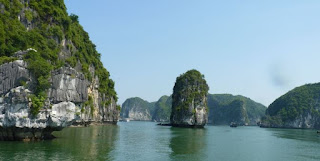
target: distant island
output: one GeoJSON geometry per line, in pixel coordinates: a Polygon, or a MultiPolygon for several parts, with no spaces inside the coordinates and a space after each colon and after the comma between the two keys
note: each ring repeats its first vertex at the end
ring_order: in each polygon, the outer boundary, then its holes
{"type": "Polygon", "coordinates": [[[230,94],[209,94],[208,96],[209,118],[209,123],[215,125],[230,125],[232,122],[237,124],[238,125],[248,125],[253,126],[257,125],[258,122],[260,122],[261,117],[265,116],[265,112],[267,108],[263,105],[254,101],[249,98],[239,95],[235,96],[230,94]]]}
{"type": "MultiPolygon", "coordinates": [[[[320,129],[320,83],[316,83],[314,84],[309,84],[295,88],[277,99],[267,108],[263,105],[254,101],[249,98],[239,95],[235,96],[230,94],[208,94],[207,98],[209,111],[208,118],[208,124],[219,125],[230,125],[231,122],[235,122],[239,125],[246,125],[253,126],[258,124],[259,126],[267,128],[297,128],[320,129]]],[[[159,101],[150,103],[146,101],[148,104],[152,104],[149,109],[147,109],[152,117],[146,121],[169,122],[168,118],[170,117],[172,96],[163,96],[159,101]],[[153,106],[157,104],[159,106],[153,106]]],[[[127,109],[134,107],[130,104],[126,104],[127,109]]],[[[132,120],[137,120],[133,118],[127,117],[132,120]]],[[[135,109],[130,112],[135,113],[135,109]]]]}
{"type": "Polygon", "coordinates": [[[125,101],[122,105],[121,111],[120,114],[120,118],[129,118],[130,120],[141,121],[149,121],[164,122],[168,122],[170,118],[171,111],[172,97],[166,96],[162,96],[158,101],[154,102],[149,102],[142,99],[138,97],[130,98],[126,100],[125,101]]]}
{"type": "MultiPolygon", "coordinates": [[[[229,125],[233,122],[239,125],[256,125],[265,114],[267,108],[263,105],[254,101],[249,98],[240,95],[234,96],[230,94],[208,94],[205,100],[208,108],[208,119],[207,123],[215,125],[229,125]]],[[[120,114],[120,118],[127,118],[131,120],[142,121],[170,122],[170,117],[172,110],[172,96],[162,96],[158,101],[154,102],[149,102],[137,97],[127,99],[122,105],[120,114]]]]}
{"type": "MultiPolygon", "coordinates": [[[[239,125],[244,125],[255,126],[260,121],[261,117],[265,116],[265,112],[267,108],[263,105],[254,101],[249,98],[239,95],[235,96],[230,94],[208,94],[208,105],[209,111],[208,120],[208,124],[219,125],[230,125],[231,122],[235,122],[239,125]]],[[[162,96],[158,101],[154,102],[149,102],[142,99],[138,97],[132,98],[127,99],[124,104],[122,104],[120,115],[121,118],[128,118],[131,120],[140,120],[162,122],[169,122],[170,115],[171,111],[171,106],[172,100],[171,96],[162,96]],[[143,117],[130,117],[129,115],[131,112],[131,116],[137,116],[137,110],[142,111],[143,117]],[[142,107],[144,106],[139,106],[139,100],[143,100],[145,102],[150,105],[142,107]],[[142,119],[149,115],[152,116],[147,119],[142,119]],[[144,108],[146,110],[140,110],[144,108]],[[123,113],[128,113],[124,115],[123,113]]]]}
{"type": "Polygon", "coordinates": [[[303,128],[320,129],[320,83],[316,83],[314,84],[309,84],[298,87],[292,90],[275,100],[268,108],[266,112],[266,116],[262,118],[261,127],[286,128],[303,128]]]}
{"type": "Polygon", "coordinates": [[[184,110],[191,111],[191,113],[187,112],[184,113],[192,117],[192,113],[196,113],[194,109],[196,105],[194,98],[203,98],[197,101],[206,102],[202,104],[206,107],[206,114],[208,117],[206,123],[217,125],[229,125],[232,123],[239,125],[257,125],[257,123],[261,121],[261,118],[265,116],[265,112],[267,108],[263,105],[243,96],[234,96],[230,94],[202,94],[206,96],[206,98],[195,95],[201,93],[199,89],[206,89],[209,87],[205,84],[202,88],[199,82],[204,81],[201,73],[195,70],[191,70],[177,78],[177,81],[175,85],[174,91],[184,91],[179,95],[172,99],[173,96],[162,96],[157,102],[149,102],[137,97],[127,99],[122,105],[120,114],[120,118],[126,119],[127,118],[131,120],[142,121],[170,122],[170,116],[172,113],[173,100],[189,100],[189,103],[176,103],[174,110],[183,110],[183,108],[181,107],[188,108],[184,110]],[[195,83],[198,85],[191,85],[184,82],[195,83]],[[190,98],[185,98],[187,94],[191,94],[190,98]],[[196,92],[187,90],[193,90],[194,88],[196,92]]]}

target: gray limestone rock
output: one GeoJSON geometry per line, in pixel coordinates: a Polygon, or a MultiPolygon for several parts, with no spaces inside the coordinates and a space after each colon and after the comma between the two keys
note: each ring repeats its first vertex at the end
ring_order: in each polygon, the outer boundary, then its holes
{"type": "Polygon", "coordinates": [[[1,65],[0,70],[0,95],[2,95],[8,92],[13,88],[20,86],[22,81],[26,82],[27,81],[31,81],[32,79],[30,72],[27,69],[27,65],[24,61],[20,60],[16,60],[16,61],[8,63],[1,65]]]}
{"type": "MultiPolygon", "coordinates": [[[[4,64],[0,66],[0,140],[34,140],[51,138],[51,131],[60,130],[71,125],[76,122],[85,122],[89,123],[93,122],[104,123],[106,122],[116,124],[119,116],[119,111],[116,107],[116,103],[114,99],[108,97],[104,94],[99,93],[99,80],[97,76],[92,82],[89,82],[81,72],[77,72],[74,68],[69,67],[65,67],[52,71],[50,79],[51,86],[48,90],[48,98],[37,116],[33,116],[30,109],[31,105],[31,101],[29,97],[33,92],[35,80],[27,68],[27,63],[22,60],[16,60],[16,61],[4,64]],[[87,104],[89,96],[89,94],[92,100],[92,104],[87,104]]],[[[17,52],[17,57],[24,54],[24,52],[17,52]]]]}
{"type": "Polygon", "coordinates": [[[52,86],[50,90],[49,91],[49,98],[52,103],[57,103],[61,102],[70,101],[76,103],[82,103],[88,100],[88,89],[89,83],[85,78],[83,74],[78,72],[74,69],[70,67],[64,67],[52,72],[52,86]]]}
{"type": "Polygon", "coordinates": [[[28,94],[31,92],[23,86],[19,86],[10,90],[7,94],[0,99],[0,140],[19,140],[30,139],[34,140],[43,139],[47,139],[50,135],[52,131],[60,130],[65,127],[69,126],[78,118],[77,114],[78,110],[73,102],[62,102],[58,104],[53,104],[52,109],[46,108],[41,110],[37,116],[33,116],[30,112],[30,104],[28,94]],[[39,134],[35,135],[36,130],[39,134]]]}

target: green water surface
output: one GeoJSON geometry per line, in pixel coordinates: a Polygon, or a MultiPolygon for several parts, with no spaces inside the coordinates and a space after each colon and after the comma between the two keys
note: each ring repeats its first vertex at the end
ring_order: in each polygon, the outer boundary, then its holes
{"type": "Polygon", "coordinates": [[[0,142],[0,160],[85,160],[108,160],[131,161],[139,160],[143,161],[166,160],[191,160],[200,161],[204,160],[229,161],[290,161],[313,160],[320,160],[320,135],[316,134],[316,130],[280,129],[268,129],[256,127],[245,127],[231,128],[227,126],[207,126],[203,129],[196,129],[178,128],[159,126],[152,122],[119,122],[118,125],[111,125],[74,128],[67,128],[62,131],[53,133],[58,138],[50,141],[32,142],[0,142]]]}

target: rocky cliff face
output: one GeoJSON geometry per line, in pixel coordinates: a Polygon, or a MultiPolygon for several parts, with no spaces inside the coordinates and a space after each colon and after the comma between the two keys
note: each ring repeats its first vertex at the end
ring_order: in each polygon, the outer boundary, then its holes
{"type": "Polygon", "coordinates": [[[63,67],[59,69],[52,72],[52,86],[49,90],[49,94],[48,96],[51,103],[72,102],[77,105],[78,111],[80,111],[79,117],[74,124],[77,125],[84,123],[90,122],[101,123],[107,122],[108,123],[117,123],[119,111],[116,107],[116,103],[114,99],[109,100],[109,104],[105,103],[109,98],[105,94],[101,94],[98,90],[99,86],[99,81],[98,76],[91,82],[86,79],[83,73],[77,72],[74,68],[68,67],[63,67]]]}
{"type": "Polygon", "coordinates": [[[284,95],[275,100],[268,108],[266,112],[266,117],[262,118],[260,126],[262,127],[285,128],[303,128],[320,129],[320,82],[315,84],[308,84],[294,89],[290,91],[284,95]]]}
{"type": "Polygon", "coordinates": [[[51,138],[51,132],[55,130],[60,130],[65,127],[70,126],[75,120],[79,118],[76,114],[79,110],[74,103],[65,98],[55,102],[50,103],[50,108],[42,109],[37,116],[33,116],[30,111],[31,101],[29,97],[32,92],[24,85],[20,82],[28,82],[32,85],[33,78],[27,68],[27,64],[21,60],[17,60],[0,66],[0,84],[1,82],[0,91],[1,91],[0,96],[0,140],[34,140],[51,138]]]}
{"type": "Polygon", "coordinates": [[[88,35],[79,24],[77,15],[68,15],[63,0],[57,0],[53,1],[47,0],[40,1],[30,0],[15,0],[13,1],[0,1],[0,35],[1,39],[0,54],[0,140],[35,140],[51,138],[51,131],[59,130],[72,124],[77,125],[92,123],[117,123],[120,108],[116,105],[117,97],[114,88],[114,83],[109,77],[109,73],[103,66],[100,60],[101,55],[96,51],[95,46],[90,40],[88,35]]]}
{"type": "Polygon", "coordinates": [[[257,103],[250,99],[242,96],[235,96],[228,94],[209,94],[208,96],[209,118],[209,123],[216,125],[230,125],[231,122],[237,123],[239,125],[257,125],[258,121],[259,123],[261,118],[265,115],[266,107],[259,103],[257,103]]]}
{"type": "Polygon", "coordinates": [[[152,116],[151,114],[153,113],[154,103],[150,103],[146,101],[141,99],[142,98],[134,97],[136,98],[131,98],[126,100],[122,105],[120,116],[122,118],[129,118],[130,120],[143,121],[150,121],[152,120],[152,116]]]}
{"type": "Polygon", "coordinates": [[[52,83],[52,87],[50,88],[48,97],[49,97],[51,103],[57,103],[67,101],[77,103],[82,103],[88,100],[88,87],[90,83],[84,76],[83,74],[78,72],[74,69],[70,67],[63,67],[59,69],[52,72],[52,77],[51,81],[52,83]]]}
{"type": "Polygon", "coordinates": [[[205,80],[203,75],[198,71],[194,70],[190,70],[177,78],[173,91],[172,100],[172,112],[170,117],[170,121],[172,126],[193,127],[203,127],[208,121],[208,117],[207,96],[209,88],[205,80]]]}
{"type": "Polygon", "coordinates": [[[74,123],[97,122],[103,123],[104,122],[116,123],[118,118],[118,109],[116,109],[114,99],[108,106],[100,104],[105,98],[96,91],[96,95],[93,94],[95,89],[90,89],[90,82],[84,78],[83,74],[78,72],[72,68],[68,67],[64,67],[52,72],[52,76],[51,81],[52,85],[48,92],[48,99],[45,101],[46,105],[35,117],[30,113],[32,101],[31,103],[30,95],[34,92],[32,90],[34,82],[32,75],[27,68],[27,64],[22,60],[16,60],[16,61],[4,64],[0,66],[0,92],[0,140],[32,140],[51,138],[51,131],[60,130],[74,123]],[[92,104],[86,104],[88,101],[88,96],[92,95],[92,104]]]}

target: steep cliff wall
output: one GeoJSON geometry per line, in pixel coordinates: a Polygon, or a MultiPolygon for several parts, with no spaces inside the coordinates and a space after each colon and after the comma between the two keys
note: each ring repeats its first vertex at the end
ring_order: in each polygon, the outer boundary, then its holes
{"type": "Polygon", "coordinates": [[[33,0],[0,0],[0,100],[0,140],[44,139],[51,137],[51,132],[73,124],[85,124],[93,122],[103,123],[107,122],[112,123],[116,123],[118,119],[120,108],[116,105],[117,99],[116,93],[114,89],[114,82],[109,78],[110,74],[103,66],[100,60],[101,54],[96,51],[95,46],[90,40],[88,34],[83,29],[78,20],[78,16],[72,14],[68,15],[63,0],[45,0],[41,1],[33,0]]]}

